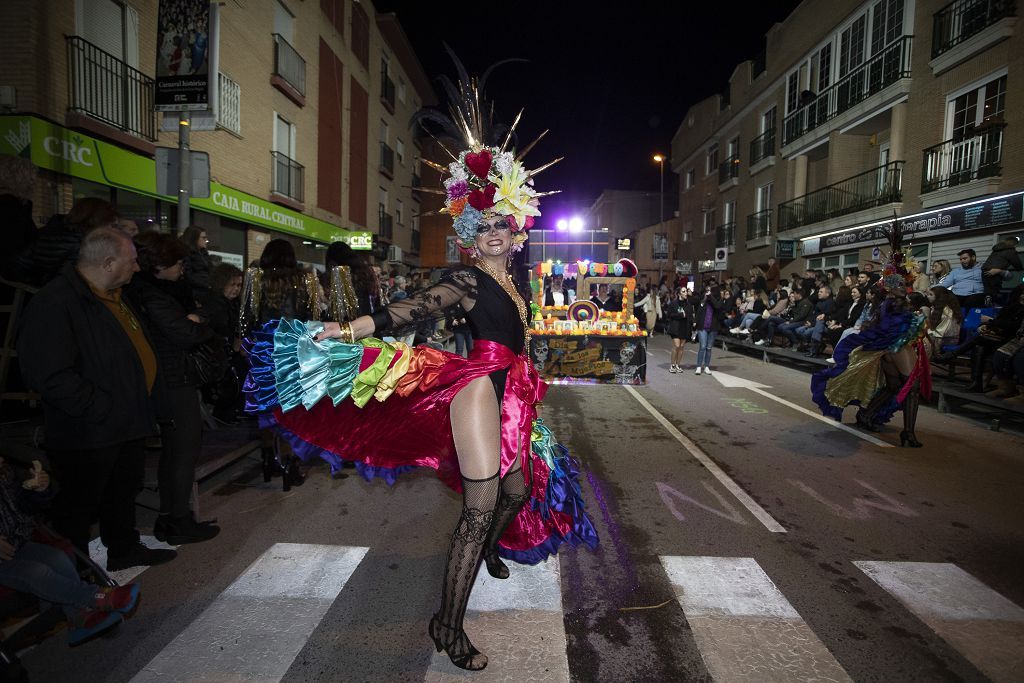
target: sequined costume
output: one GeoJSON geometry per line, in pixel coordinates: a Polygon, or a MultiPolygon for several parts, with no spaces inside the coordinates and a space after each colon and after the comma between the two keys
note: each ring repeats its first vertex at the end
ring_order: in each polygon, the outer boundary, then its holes
{"type": "Polygon", "coordinates": [[[399,474],[418,466],[435,468],[443,481],[457,492],[462,488],[451,426],[450,404],[455,395],[473,379],[488,375],[501,407],[500,475],[507,473],[517,461],[523,465],[530,498],[499,540],[500,556],[531,565],[555,553],[562,541],[596,547],[597,535],[583,508],[577,464],[536,415],[535,406],[547,391],[525,353],[525,334],[510,296],[478,267],[451,270],[434,286],[419,295],[392,304],[386,311],[395,329],[436,317],[462,300],[475,343],[469,358],[423,346],[414,348],[370,337],[352,345],[333,340],[313,341],[320,323],[283,319],[266,324],[250,336],[251,371],[246,382],[247,410],[260,414],[261,425],[276,428],[305,460],[319,456],[337,470],[344,460],[355,461],[364,478],[382,477],[391,484],[399,474]]]}
{"type": "Polygon", "coordinates": [[[930,367],[924,344],[928,321],[921,313],[910,311],[895,312],[891,300],[885,300],[881,305],[879,317],[875,323],[841,340],[834,349],[834,365],[811,375],[811,396],[824,415],[841,421],[844,408],[849,405],[867,406],[875,399],[884,399],[873,413],[873,421],[880,424],[888,422],[896,411],[901,409],[909,392],[918,390],[927,397],[931,391],[930,367]],[[884,355],[900,352],[910,348],[917,354],[913,369],[909,375],[899,377],[899,387],[891,387],[892,381],[887,382],[883,366],[884,355]]]}

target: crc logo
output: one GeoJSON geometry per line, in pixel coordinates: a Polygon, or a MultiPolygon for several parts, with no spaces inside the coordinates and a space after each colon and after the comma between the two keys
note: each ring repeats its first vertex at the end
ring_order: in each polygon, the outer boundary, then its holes
{"type": "Polygon", "coordinates": [[[74,163],[88,167],[92,167],[93,163],[86,158],[92,156],[93,150],[89,147],[83,144],[82,138],[76,136],[70,140],[63,140],[53,136],[44,138],[43,145],[44,150],[50,155],[74,163]]]}
{"type": "Polygon", "coordinates": [[[372,234],[356,234],[349,237],[349,245],[354,249],[372,249],[372,234]]]}
{"type": "Polygon", "coordinates": [[[715,261],[726,261],[728,257],[727,249],[723,248],[717,248],[715,252],[715,261]]]}

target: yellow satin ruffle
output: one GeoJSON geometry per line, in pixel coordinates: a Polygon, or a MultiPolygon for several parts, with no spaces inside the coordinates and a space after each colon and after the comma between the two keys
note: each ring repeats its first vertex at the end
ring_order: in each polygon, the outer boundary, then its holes
{"type": "Polygon", "coordinates": [[[402,342],[394,342],[391,345],[399,356],[380,380],[377,385],[374,397],[378,402],[383,402],[393,393],[403,375],[407,372],[411,361],[412,353],[412,349],[406,344],[402,342]]]}
{"type": "Polygon", "coordinates": [[[879,389],[884,381],[881,369],[881,358],[886,351],[868,351],[858,347],[850,354],[848,366],[841,374],[828,380],[826,384],[825,395],[831,405],[842,407],[848,406],[854,399],[860,401],[861,405],[866,405],[879,389]]]}

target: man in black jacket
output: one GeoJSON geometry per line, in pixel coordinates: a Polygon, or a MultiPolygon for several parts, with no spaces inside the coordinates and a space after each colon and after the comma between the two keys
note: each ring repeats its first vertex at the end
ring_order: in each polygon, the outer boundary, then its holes
{"type": "Polygon", "coordinates": [[[44,409],[45,443],[61,487],[53,509],[54,526],[80,549],[87,552],[92,522],[99,520],[101,540],[108,549],[108,570],[167,562],[177,556],[173,550],[151,549],[140,543],[135,516],[135,500],[144,480],[144,438],[157,432],[151,396],[157,380],[157,360],[135,311],[121,297],[121,289],[138,269],[135,249],[130,238],[117,228],[100,227],[84,235],[76,265],[66,264],[59,274],[34,297],[26,310],[17,345],[22,372],[27,384],[41,394],[44,409]]]}

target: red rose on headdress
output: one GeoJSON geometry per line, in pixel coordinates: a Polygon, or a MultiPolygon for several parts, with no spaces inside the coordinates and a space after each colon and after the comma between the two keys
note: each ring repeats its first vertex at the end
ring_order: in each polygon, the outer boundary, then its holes
{"type": "Polygon", "coordinates": [[[491,152],[485,149],[477,153],[469,153],[465,155],[465,165],[478,177],[482,179],[486,179],[489,173],[492,161],[492,157],[491,152]]]}
{"type": "Polygon", "coordinates": [[[525,221],[524,230],[529,230],[534,226],[535,221],[533,216],[526,216],[525,221]]]}
{"type": "Polygon", "coordinates": [[[470,192],[468,199],[469,204],[478,210],[483,211],[494,206],[494,196],[497,188],[494,185],[488,184],[483,191],[476,189],[470,192]]]}

